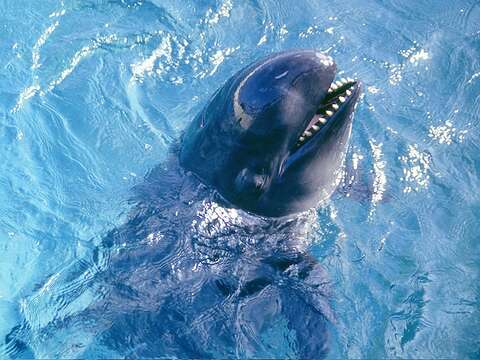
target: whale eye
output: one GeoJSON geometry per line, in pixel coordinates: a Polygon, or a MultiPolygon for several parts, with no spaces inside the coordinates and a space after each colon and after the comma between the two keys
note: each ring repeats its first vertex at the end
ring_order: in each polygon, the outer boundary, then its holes
{"type": "Polygon", "coordinates": [[[255,196],[259,196],[263,190],[267,179],[266,175],[262,174],[252,173],[249,169],[245,168],[238,174],[235,180],[235,186],[238,191],[243,194],[248,195],[255,196]]]}

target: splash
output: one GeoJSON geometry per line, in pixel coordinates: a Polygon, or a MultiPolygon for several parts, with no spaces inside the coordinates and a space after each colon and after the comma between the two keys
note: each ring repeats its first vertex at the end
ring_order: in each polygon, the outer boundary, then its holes
{"type": "Polygon", "coordinates": [[[230,226],[242,226],[242,221],[237,209],[223,207],[213,201],[204,201],[202,206],[198,211],[198,220],[193,220],[192,225],[195,229],[195,231],[207,238],[217,237],[230,233],[230,226]]]}

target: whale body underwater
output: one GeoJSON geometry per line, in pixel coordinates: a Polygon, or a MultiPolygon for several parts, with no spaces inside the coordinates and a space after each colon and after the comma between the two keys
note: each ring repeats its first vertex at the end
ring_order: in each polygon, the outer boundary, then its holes
{"type": "Polygon", "coordinates": [[[353,115],[361,90],[361,83],[349,78],[335,79],[336,65],[331,58],[315,50],[296,50],[273,54],[239,71],[220,88],[189,126],[168,162],[155,168],[135,190],[135,204],[125,223],[109,232],[84,256],[51,276],[22,299],[22,321],[6,337],[5,353],[10,357],[65,358],[127,357],[132,358],[324,358],[329,352],[329,334],[336,319],[329,304],[330,289],[325,272],[317,260],[309,253],[312,211],[307,211],[329,198],[339,184],[352,127],[353,115]]]}

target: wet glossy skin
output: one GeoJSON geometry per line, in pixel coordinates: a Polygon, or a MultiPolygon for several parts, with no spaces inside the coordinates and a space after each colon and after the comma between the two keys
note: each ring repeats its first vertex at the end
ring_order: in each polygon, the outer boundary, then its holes
{"type": "Polygon", "coordinates": [[[183,138],[180,160],[182,166],[196,174],[203,182],[214,187],[225,198],[236,206],[260,215],[278,217],[307,210],[330,196],[338,184],[351,130],[353,111],[360,92],[359,84],[352,88],[353,94],[338,111],[324,128],[303,146],[298,149],[296,145],[300,136],[308,125],[324,99],[335,76],[336,67],[332,59],[314,50],[301,50],[275,54],[242,70],[232,77],[214,96],[189,127],[183,138]]]}
{"type": "Polygon", "coordinates": [[[322,266],[306,252],[308,245],[305,228],[312,221],[307,213],[292,219],[266,219],[240,211],[219,206],[214,191],[199,182],[195,176],[185,174],[178,164],[176,156],[152,171],[143,184],[136,188],[136,204],[126,223],[110,231],[90,256],[85,256],[46,280],[48,291],[40,284],[39,289],[24,299],[23,310],[28,316],[6,336],[5,341],[12,358],[169,358],[192,359],[228,358],[283,358],[322,359],[328,352],[329,328],[335,320],[329,305],[329,284],[322,266]],[[280,335],[291,340],[281,348],[275,345],[280,335]],[[39,304],[44,304],[41,314],[36,314],[39,304]],[[35,321],[39,315],[43,321],[35,321]]]}

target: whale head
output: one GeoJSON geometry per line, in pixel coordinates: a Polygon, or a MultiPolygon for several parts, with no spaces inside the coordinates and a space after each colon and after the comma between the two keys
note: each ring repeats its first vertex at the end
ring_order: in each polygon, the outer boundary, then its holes
{"type": "Polygon", "coordinates": [[[356,80],[343,78],[335,81],[336,65],[331,58],[315,50],[299,50],[274,54],[243,69],[228,80],[215,94],[190,125],[183,136],[180,158],[181,165],[194,173],[205,183],[212,186],[227,200],[236,206],[259,215],[277,217],[300,212],[316,206],[331,195],[340,181],[352,125],[353,113],[360,94],[360,83],[356,80]]]}

